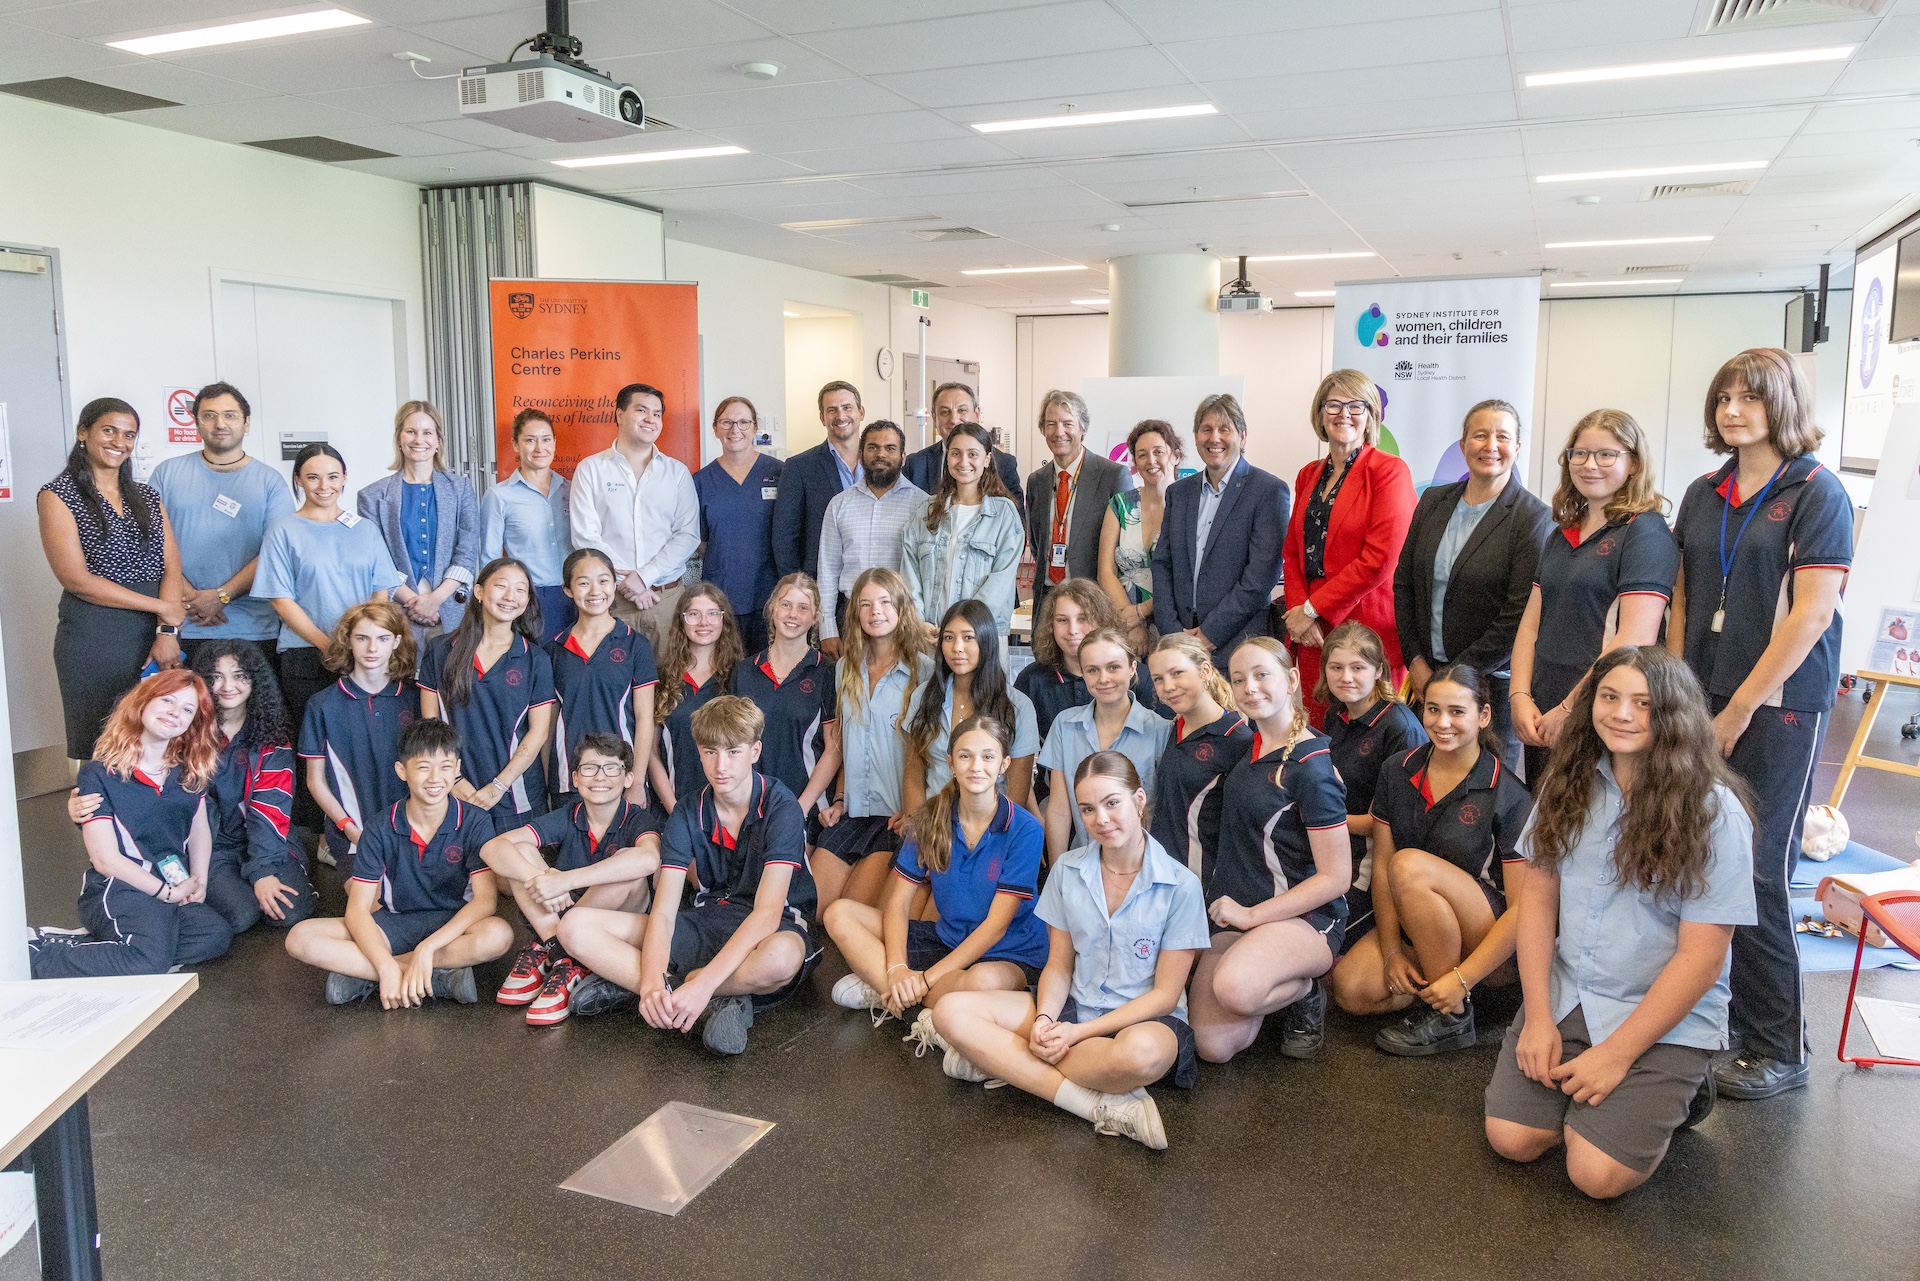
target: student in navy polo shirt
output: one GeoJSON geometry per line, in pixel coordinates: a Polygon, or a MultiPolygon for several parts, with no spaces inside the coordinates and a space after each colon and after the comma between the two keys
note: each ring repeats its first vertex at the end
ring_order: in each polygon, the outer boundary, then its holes
{"type": "Polygon", "coordinates": [[[219,764],[214,705],[204,682],[190,670],[172,669],[147,678],[121,697],[101,731],[92,759],[79,768],[78,791],[101,799],[81,830],[90,866],[84,874],[78,908],[84,930],[38,929],[29,939],[30,970],[34,979],[167,973],[217,957],[228,949],[233,932],[206,899],[213,840],[207,790],[219,764]]]}
{"type": "Polygon", "coordinates": [[[419,680],[422,717],[446,719],[460,732],[462,767],[469,772],[454,783],[454,796],[491,813],[499,826],[523,821],[545,811],[545,780],[535,767],[551,728],[556,700],[551,660],[539,644],[539,621],[529,572],[519,561],[501,557],[483,567],[458,628],[431,641],[426,651],[419,680]]]}
{"type": "Polygon", "coordinates": [[[753,654],[768,644],[764,609],[777,579],[771,529],[783,468],[781,460],[756,450],[757,410],[745,396],[730,396],[720,401],[714,412],[712,430],[722,449],[718,457],[693,474],[693,485],[698,499],[703,576],[720,587],[742,611],[735,617],[747,653],[753,654]]]}
{"type": "Polygon", "coordinates": [[[720,1054],[744,1053],[757,999],[765,1008],[803,983],[818,955],[811,936],[816,894],[806,860],[804,823],[797,804],[786,786],[755,771],[765,719],[752,701],[725,695],[700,708],[692,724],[708,786],[675,810],[663,835],[654,909],[647,916],[580,907],[562,917],[561,941],[595,975],[575,989],[575,1011],[585,1014],[624,1005],[637,992],[641,1017],[652,1027],[688,1032],[699,1026],[704,1045],[720,1054]],[[698,882],[691,906],[680,908],[690,871],[698,882]]]}
{"type": "Polygon", "coordinates": [[[1152,832],[1165,848],[1205,882],[1210,879],[1220,833],[1225,776],[1247,756],[1254,738],[1246,718],[1233,708],[1230,687],[1211,661],[1211,653],[1203,642],[1189,634],[1177,633],[1163,638],[1148,659],[1159,702],[1175,715],[1173,728],[1154,774],[1152,832]]]}
{"type": "Polygon", "coordinates": [[[402,732],[393,769],[407,782],[409,798],[369,817],[357,853],[344,918],[312,918],[289,930],[286,946],[292,957],[327,971],[326,1001],[343,1005],[378,993],[383,1009],[417,1006],[430,996],[470,1004],[478,999],[472,967],[503,955],[512,944],[512,927],[494,915],[497,899],[496,877],[479,853],[494,831],[486,811],[451,795],[461,772],[458,732],[446,722],[421,718],[402,732]]]}
{"type": "Polygon", "coordinates": [[[1471,665],[1450,662],[1433,673],[1421,697],[1428,744],[1399,755],[1382,772],[1373,804],[1372,926],[1342,958],[1333,978],[1336,1001],[1351,1014],[1382,1014],[1405,1008],[1405,1016],[1375,1033],[1376,1048],[1401,1056],[1424,1056],[1472,1046],[1477,1042],[1470,991],[1484,983],[1511,985],[1517,921],[1513,880],[1523,867],[1516,850],[1531,804],[1528,792],[1499,758],[1489,680],[1471,665]]]}
{"type": "Polygon", "coordinates": [[[1336,627],[1323,643],[1320,682],[1314,701],[1329,708],[1323,724],[1333,762],[1346,790],[1348,835],[1353,857],[1353,883],[1347,894],[1348,914],[1341,949],[1342,955],[1372,928],[1373,910],[1370,888],[1372,871],[1373,804],[1379,780],[1386,765],[1428,740],[1416,712],[1396,699],[1383,639],[1365,623],[1351,620],[1336,627]]]}
{"type": "Polygon", "coordinates": [[[695,581],[682,588],[658,656],[658,681],[654,690],[654,718],[658,742],[649,764],[655,806],[668,814],[699,792],[706,786],[699,749],[691,729],[692,716],[710,701],[728,693],[733,672],[743,659],[743,648],[730,601],[718,587],[695,581]]]}
{"type": "Polygon", "coordinates": [[[297,744],[309,790],[327,821],[322,857],[337,866],[344,881],[352,877],[354,848],[369,816],[379,814],[407,797],[406,783],[392,772],[401,732],[420,716],[420,692],[412,680],[417,655],[408,619],[396,605],[372,601],[347,609],[336,625],[323,658],[328,669],[346,672],[309,700],[297,744]]]}
{"type": "Polygon", "coordinates": [[[948,781],[916,811],[894,868],[895,878],[883,910],[847,898],[837,899],[824,913],[824,923],[853,970],[836,983],[832,996],[837,1005],[900,1018],[917,1003],[924,1007],[907,1038],[949,1056],[943,1066],[949,1076],[963,1075],[949,1045],[935,1032],[931,1015],[940,999],[956,991],[1021,991],[1037,980],[1048,955],[1047,926],[1032,914],[1045,845],[1040,822],[1001,793],[1000,784],[1011,761],[1011,728],[990,716],[976,714],[957,725],[946,758],[948,781]],[[916,896],[929,886],[935,920],[909,919],[916,896]]]}
{"type": "Polygon", "coordinates": [[[1622,410],[1604,409],[1587,414],[1576,424],[1560,456],[1561,481],[1552,503],[1557,530],[1543,546],[1533,590],[1514,642],[1510,699],[1515,730],[1524,745],[1527,784],[1536,787],[1581,681],[1600,654],[1622,645],[1658,644],[1679,566],[1679,550],[1662,513],[1668,504],[1655,488],[1650,444],[1636,420],[1622,410]]]}
{"type": "MultiPolygon", "coordinates": [[[[1043,744],[1059,712],[1089,703],[1093,700],[1081,675],[1078,654],[1085,637],[1100,629],[1127,630],[1125,623],[1102,588],[1093,579],[1068,579],[1045,593],[1033,621],[1032,659],[1016,676],[1013,686],[1033,703],[1038,734],[1043,744]]],[[[1156,706],[1150,672],[1144,662],[1137,665],[1133,697],[1144,707],[1156,706]]],[[[1044,820],[1050,785],[1047,770],[1036,770],[1030,810],[1044,820]]]]}
{"type": "Polygon", "coordinates": [[[551,664],[558,705],[554,725],[548,789],[553,807],[565,808],[577,790],[572,775],[578,745],[587,734],[611,734],[633,748],[633,773],[628,799],[641,806],[646,803],[645,778],[653,747],[656,674],[653,647],[646,637],[611,613],[618,580],[608,555],[595,547],[575,550],[566,559],[562,572],[565,590],[577,610],[577,619],[569,628],[553,631],[545,646],[551,664]]]}
{"type": "Polygon", "coordinates": [[[833,786],[842,761],[834,660],[825,657],[816,645],[821,600],[816,583],[803,573],[793,573],[776,583],[765,612],[771,645],[734,667],[730,692],[754,701],[766,717],[759,771],[784,783],[795,795],[808,821],[810,838],[817,833],[817,808],[833,786]]]}
{"type": "Polygon", "coordinates": [[[1721,1096],[1760,1099],[1807,1083],[1805,1026],[1798,956],[1787,888],[1797,859],[1814,764],[1837,689],[1842,619],[1837,605],[1852,558],[1853,507],[1842,484],[1811,455],[1824,436],[1814,422],[1812,395],[1793,357],[1776,348],[1746,350],[1725,364],[1708,387],[1704,437],[1710,450],[1734,455],[1721,469],[1690,484],[1675,523],[1683,564],[1674,595],[1667,647],[1685,659],[1706,691],[1719,749],[1756,798],[1754,868],[1758,923],[1734,931],[1731,1019],[1741,1054],[1714,1070],[1721,1096]]]}
{"type": "Polygon", "coordinates": [[[1165,1080],[1185,1090],[1196,1085],[1198,1072],[1184,989],[1196,955],[1207,945],[1207,923],[1198,879],[1163,849],[1146,830],[1147,796],[1134,765],[1124,754],[1098,751],[1080,764],[1072,785],[1090,841],[1061,858],[1049,875],[1034,914],[1049,927],[1049,955],[1033,996],[1023,992],[956,992],[939,1002],[934,1028],[954,1050],[946,1064],[949,1073],[974,1082],[997,1078],[1092,1123],[1097,1134],[1131,1138],[1156,1151],[1168,1146],[1162,1120],[1146,1086],[1165,1080]]]}
{"type": "Polygon", "coordinates": [[[616,911],[645,912],[649,899],[648,878],[659,868],[660,815],[628,798],[633,779],[632,745],[609,733],[591,733],[577,743],[578,796],[569,804],[554,809],[525,825],[499,834],[482,847],[482,857],[506,883],[535,939],[517,954],[507,978],[496,996],[501,1005],[528,1005],[527,1023],[549,1027],[569,1017],[571,992],[589,972],[569,956],[558,938],[560,919],[576,904],[616,911]],[[558,857],[550,867],[541,853],[543,847],[556,847],[558,857]]]}
{"type": "Polygon", "coordinates": [[[1220,848],[1206,889],[1214,932],[1209,950],[1199,958],[1192,991],[1194,1033],[1201,1058],[1224,1063],[1255,1041],[1267,1016],[1283,1011],[1281,1054],[1298,1059],[1314,1058],[1323,1049],[1326,993],[1322,977],[1330,971],[1339,948],[1351,875],[1344,788],[1332,764],[1326,739],[1312,730],[1299,674],[1285,646],[1270,637],[1251,637],[1235,646],[1228,665],[1235,702],[1256,730],[1249,754],[1225,779],[1220,848]]]}

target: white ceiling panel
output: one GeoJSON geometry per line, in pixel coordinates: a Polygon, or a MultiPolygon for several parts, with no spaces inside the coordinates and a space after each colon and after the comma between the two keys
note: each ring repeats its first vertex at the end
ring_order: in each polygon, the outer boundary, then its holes
{"type": "MultiPolygon", "coordinates": [[[[277,11],[271,8],[249,9],[234,0],[141,0],[137,4],[122,0],[77,0],[71,3],[44,5],[40,7],[15,9],[14,19],[24,25],[77,38],[98,40],[174,30],[231,21],[237,16],[256,16],[277,11]]],[[[297,43],[312,37],[295,37],[297,43]]]]}
{"type": "Polygon", "coordinates": [[[1342,27],[1365,23],[1387,24],[1413,19],[1499,10],[1498,0],[1369,0],[1363,5],[1279,3],[1274,0],[1213,0],[1203,5],[1180,5],[1157,0],[1118,0],[1116,6],[1129,14],[1154,40],[1168,43],[1206,37],[1241,36],[1316,27],[1342,27]]]}
{"type": "Polygon", "coordinates": [[[1059,114],[1069,102],[1080,111],[1149,107],[1204,100],[1188,76],[1162,52],[1145,46],[1041,58],[1021,58],[955,70],[925,71],[877,76],[874,80],[922,106],[951,110],[955,119],[970,121],[1059,114]],[[984,104],[999,104],[999,109],[987,109],[984,104]],[[1171,86],[1185,92],[1169,92],[1171,86]]]}
{"type": "Polygon", "coordinates": [[[1920,12],[1890,17],[1882,21],[1860,55],[1868,59],[1920,55],[1920,12]]]}
{"type": "Polygon", "coordinates": [[[831,32],[964,14],[1031,9],[1033,0],[730,0],[732,8],[774,28],[789,33],[831,32]]]}
{"type": "Polygon", "coordinates": [[[589,61],[608,76],[634,85],[647,100],[687,95],[739,91],[850,78],[849,70],[794,41],[771,38],[708,44],[693,49],[620,57],[602,57],[589,48],[589,61]],[[748,62],[772,62],[780,67],[776,83],[748,79],[736,68],[748,62]]]}
{"type": "Polygon", "coordinates": [[[1291,72],[1351,71],[1398,65],[1504,55],[1505,39],[1499,12],[1489,9],[1451,15],[1418,17],[1357,27],[1323,27],[1238,36],[1212,37],[1167,42],[1167,50],[1202,81],[1222,81],[1291,72]]]}
{"type": "Polygon", "coordinates": [[[524,177],[524,165],[516,165],[511,158],[494,152],[476,151],[441,157],[402,157],[341,163],[339,167],[427,185],[451,183],[488,182],[524,177]]]}
{"type": "Polygon", "coordinates": [[[1363,117],[1357,117],[1351,106],[1337,102],[1266,112],[1236,112],[1235,118],[1255,136],[1283,141],[1305,139],[1354,139],[1398,133],[1440,136],[1448,129],[1472,129],[1518,120],[1512,93],[1502,92],[1426,99],[1415,98],[1371,103],[1363,117]]]}
{"type": "MultiPolygon", "coordinates": [[[[1552,2],[1517,6],[1510,11],[1514,51],[1523,56],[1547,51],[1565,58],[1569,46],[1617,44],[1628,41],[1665,41],[1682,39],[1690,34],[1692,14],[1687,7],[1664,0],[1608,0],[1604,4],[1587,0],[1556,0],[1552,2]]],[[[1572,65],[1607,65],[1596,56],[1592,62],[1577,61],[1572,65]]],[[[1528,66],[1528,70],[1550,69],[1528,66]]]]}
{"type": "Polygon", "coordinates": [[[902,143],[881,143],[852,147],[831,147],[814,150],[788,150],[785,159],[810,171],[820,173],[865,173],[900,169],[988,163],[1006,158],[1008,152],[989,139],[976,136],[902,143]]]}
{"type": "Polygon", "coordinates": [[[191,106],[256,99],[270,95],[271,91],[219,77],[205,74],[162,61],[143,60],[129,65],[90,70],[83,76],[86,80],[191,106]]]}
{"type": "Polygon", "coordinates": [[[817,83],[784,85],[776,83],[719,93],[667,97],[648,101],[648,112],[682,127],[715,128],[772,122],[813,121],[902,110],[912,105],[897,95],[870,82],[858,78],[817,83]]]}
{"type": "Polygon", "coordinates": [[[1847,66],[1835,83],[1833,91],[1838,94],[1910,92],[1920,85],[1920,54],[1870,59],[1857,59],[1847,66]]]}
{"type": "Polygon", "coordinates": [[[1101,0],[1076,0],[1072,3],[1031,7],[1009,12],[971,14],[814,34],[807,43],[864,74],[872,75],[996,64],[1012,52],[1039,57],[1125,48],[1146,43],[1136,28],[1101,0]]]}
{"type": "MultiPolygon", "coordinates": [[[[585,45],[585,56],[589,62],[677,50],[694,50],[719,43],[762,39],[767,34],[764,27],[712,0],[674,0],[668,4],[607,1],[579,5],[572,11],[571,31],[585,45]]],[[[522,35],[531,35],[545,24],[538,21],[522,35]]]]}
{"type": "Polygon", "coordinates": [[[758,124],[710,128],[712,135],[757,152],[798,153],[812,148],[960,140],[988,141],[983,136],[932,113],[921,111],[899,111],[837,118],[828,137],[816,121],[772,121],[758,124]]]}
{"type": "Polygon", "coordinates": [[[52,35],[8,21],[0,21],[0,84],[84,73],[97,68],[135,65],[142,59],[79,40],[52,35]]]}
{"type": "Polygon", "coordinates": [[[1222,109],[1237,112],[1300,108],[1320,101],[1344,111],[1350,123],[1347,132],[1362,132],[1371,124],[1374,111],[1380,103],[1451,96],[1456,94],[1509,93],[1513,87],[1507,58],[1500,56],[1428,62],[1396,68],[1393,74],[1367,83],[1365,111],[1356,111],[1350,101],[1354,76],[1348,71],[1313,71],[1277,76],[1266,75],[1207,82],[1222,109]]]}
{"type": "MultiPolygon", "coordinates": [[[[193,70],[284,94],[304,94],[363,88],[369,86],[420,82],[407,62],[393,57],[398,52],[422,53],[434,62],[420,70],[424,74],[446,74],[456,71],[468,58],[467,51],[393,27],[377,27],[348,30],[294,43],[273,41],[168,55],[165,61],[193,70]]],[[[450,101],[458,102],[451,81],[438,83],[450,101]]]]}
{"type": "MultiPolygon", "coordinates": [[[[1781,145],[1807,122],[1809,108],[1786,109],[1614,121],[1586,124],[1529,125],[1523,130],[1528,154],[1541,160],[1584,154],[1605,155],[1654,146],[1696,146],[1712,148],[1752,143],[1781,145]]],[[[1590,167],[1625,167],[1609,163],[1590,167]]]]}
{"type": "Polygon", "coordinates": [[[1605,83],[1521,89],[1518,96],[1522,112],[1529,117],[1601,116],[1621,112],[1653,112],[1714,107],[1739,108],[1772,101],[1816,96],[1829,92],[1841,74],[1843,63],[1825,63],[1707,75],[1667,77],[1614,84],[1605,83]]]}
{"type": "MultiPolygon", "coordinates": [[[[391,25],[414,26],[432,22],[504,12],[517,12],[537,26],[542,25],[543,5],[525,0],[352,0],[351,11],[391,25]]],[[[582,12],[601,0],[575,0],[577,11],[582,12]]]]}
{"type": "Polygon", "coordinates": [[[1065,158],[1175,151],[1185,148],[1247,143],[1252,137],[1236,120],[1220,117],[1195,117],[1097,126],[1089,130],[1073,129],[1045,130],[994,135],[996,141],[1014,155],[1039,158],[1065,158]]]}
{"type": "Polygon", "coordinates": [[[232,142],[314,135],[336,136],[336,131],[361,127],[373,122],[368,118],[300,98],[276,97],[230,103],[162,108],[140,113],[140,123],[232,142]]]}

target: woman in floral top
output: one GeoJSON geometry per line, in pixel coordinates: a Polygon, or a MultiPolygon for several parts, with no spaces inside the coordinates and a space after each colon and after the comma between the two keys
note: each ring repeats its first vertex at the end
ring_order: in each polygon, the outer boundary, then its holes
{"type": "Polygon", "coordinates": [[[1128,448],[1141,488],[1114,494],[1103,518],[1098,579],[1119,612],[1137,652],[1144,652],[1152,643],[1152,555],[1164,515],[1166,491],[1178,476],[1178,464],[1184,452],[1178,435],[1167,421],[1150,419],[1139,422],[1128,436],[1128,448]]]}

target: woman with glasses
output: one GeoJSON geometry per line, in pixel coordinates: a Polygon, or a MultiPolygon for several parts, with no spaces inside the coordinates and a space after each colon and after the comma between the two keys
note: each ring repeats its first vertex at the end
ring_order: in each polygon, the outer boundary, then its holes
{"type": "MultiPolygon", "coordinates": [[[[1356,369],[1332,371],[1321,383],[1312,401],[1311,426],[1329,452],[1297,473],[1295,504],[1283,549],[1287,637],[1299,668],[1303,691],[1318,689],[1325,637],[1349,619],[1363,623],[1384,639],[1392,683],[1397,687],[1406,672],[1395,636],[1393,575],[1416,503],[1410,471],[1402,459],[1374,447],[1381,433],[1381,394],[1368,375],[1356,369]]],[[[1321,725],[1327,707],[1308,693],[1307,704],[1313,726],[1321,725]]]]}
{"type": "Polygon", "coordinates": [[[771,523],[783,467],[782,461],[755,449],[759,428],[756,406],[742,395],[724,398],[715,410],[712,429],[720,445],[720,455],[692,476],[699,506],[703,577],[724,591],[739,611],[735,619],[745,653],[752,656],[769,645],[765,612],[778,576],[772,552],[771,523]]]}
{"type": "Polygon", "coordinates": [[[1542,549],[1535,581],[1514,642],[1510,696],[1514,728],[1524,746],[1527,780],[1535,783],[1595,660],[1618,646],[1650,646],[1658,643],[1679,567],[1679,548],[1661,513],[1668,503],[1656,490],[1644,432],[1631,414],[1604,408],[1585,415],[1575,426],[1560,456],[1560,483],[1551,507],[1559,536],[1550,536],[1542,549]]]}

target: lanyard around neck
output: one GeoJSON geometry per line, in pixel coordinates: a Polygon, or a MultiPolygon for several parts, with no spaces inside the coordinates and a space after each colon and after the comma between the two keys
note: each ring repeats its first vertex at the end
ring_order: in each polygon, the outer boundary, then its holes
{"type": "MultiPolygon", "coordinates": [[[[1737,558],[1738,548],[1754,516],[1764,505],[1772,486],[1786,470],[1791,460],[1783,459],[1757,496],[1735,535],[1733,547],[1729,549],[1726,542],[1727,518],[1734,504],[1731,500],[1724,497],[1718,550],[1722,579],[1718,605],[1712,621],[1712,630],[1719,633],[1724,623],[1727,593],[1732,569],[1737,558]]],[[[1731,479],[1736,490],[1738,483],[1738,463],[1731,479]]]]}

